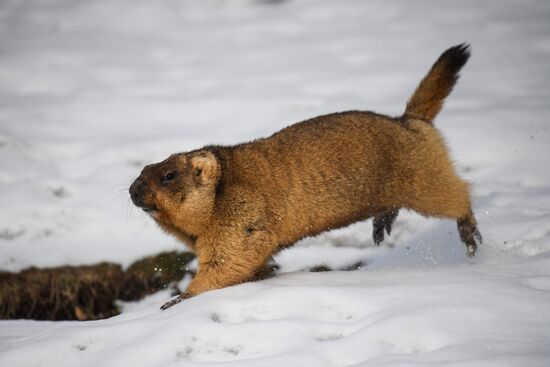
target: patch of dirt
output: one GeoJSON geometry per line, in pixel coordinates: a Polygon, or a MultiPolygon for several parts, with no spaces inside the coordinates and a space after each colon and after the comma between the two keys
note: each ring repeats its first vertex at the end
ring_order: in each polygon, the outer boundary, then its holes
{"type": "Polygon", "coordinates": [[[69,266],[41,269],[32,267],[18,273],[0,272],[0,319],[70,320],[90,320],[107,318],[120,313],[114,301],[120,299],[128,301],[138,300],[149,294],[173,285],[191,271],[186,266],[195,256],[190,253],[166,252],[140,260],[132,264],[125,273],[119,264],[103,263],[85,266],[69,266]]]}

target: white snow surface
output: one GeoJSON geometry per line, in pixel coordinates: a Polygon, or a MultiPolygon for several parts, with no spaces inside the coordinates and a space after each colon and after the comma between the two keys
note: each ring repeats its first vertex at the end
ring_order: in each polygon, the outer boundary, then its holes
{"type": "Polygon", "coordinates": [[[145,214],[131,206],[126,189],[145,164],[158,161],[175,152],[192,150],[211,143],[232,144],[268,135],[291,123],[329,112],[363,109],[399,116],[415,86],[444,49],[464,41],[471,42],[473,55],[435,124],[443,133],[461,174],[472,183],[473,204],[485,240],[474,259],[466,258],[453,221],[427,218],[402,211],[393,232],[380,248],[372,245],[370,221],[305,240],[276,256],[281,274],[275,278],[205,293],[161,313],[159,306],[170,297],[166,291],[122,307],[125,313],[103,321],[75,322],[0,321],[0,366],[477,366],[550,366],[550,2],[544,0],[424,1],[205,0],[201,1],[155,0],[3,0],[0,6],[0,270],[16,271],[26,267],[88,264],[106,260],[126,265],[143,256],[182,247],[160,231],[145,214]],[[361,270],[306,273],[304,269],[321,264],[340,269],[362,262],[361,270]]]}

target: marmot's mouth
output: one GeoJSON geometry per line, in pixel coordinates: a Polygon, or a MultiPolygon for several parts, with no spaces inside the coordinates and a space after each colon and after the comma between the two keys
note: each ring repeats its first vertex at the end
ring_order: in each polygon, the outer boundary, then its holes
{"type": "Polygon", "coordinates": [[[153,214],[159,210],[155,207],[140,207],[142,210],[148,214],[153,214]]]}

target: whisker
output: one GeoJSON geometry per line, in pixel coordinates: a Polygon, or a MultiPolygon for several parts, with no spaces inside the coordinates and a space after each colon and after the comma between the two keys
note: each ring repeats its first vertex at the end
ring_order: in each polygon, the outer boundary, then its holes
{"type": "Polygon", "coordinates": [[[130,198],[127,198],[126,204],[127,206],[125,222],[127,223],[130,217],[130,215],[132,215],[134,209],[134,205],[131,202],[130,198]]]}

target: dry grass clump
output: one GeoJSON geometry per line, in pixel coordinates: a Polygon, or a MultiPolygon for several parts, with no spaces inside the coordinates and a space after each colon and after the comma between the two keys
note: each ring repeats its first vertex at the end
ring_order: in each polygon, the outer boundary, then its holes
{"type": "Polygon", "coordinates": [[[138,300],[160,289],[165,288],[178,281],[190,270],[185,267],[195,256],[190,253],[166,252],[134,262],[125,272],[118,264],[108,263],[83,266],[67,266],[43,269],[32,267],[18,273],[0,272],[0,319],[70,320],[89,320],[105,318],[120,314],[115,302],[118,298],[127,301],[138,300]]]}
{"type": "Polygon", "coordinates": [[[119,293],[124,279],[124,273],[120,265],[108,263],[102,263],[97,265],[73,267],[68,266],[48,269],[30,268],[18,273],[0,273],[0,318],[5,319],[67,320],[81,320],[105,318],[118,314],[114,301],[119,293]]]}

